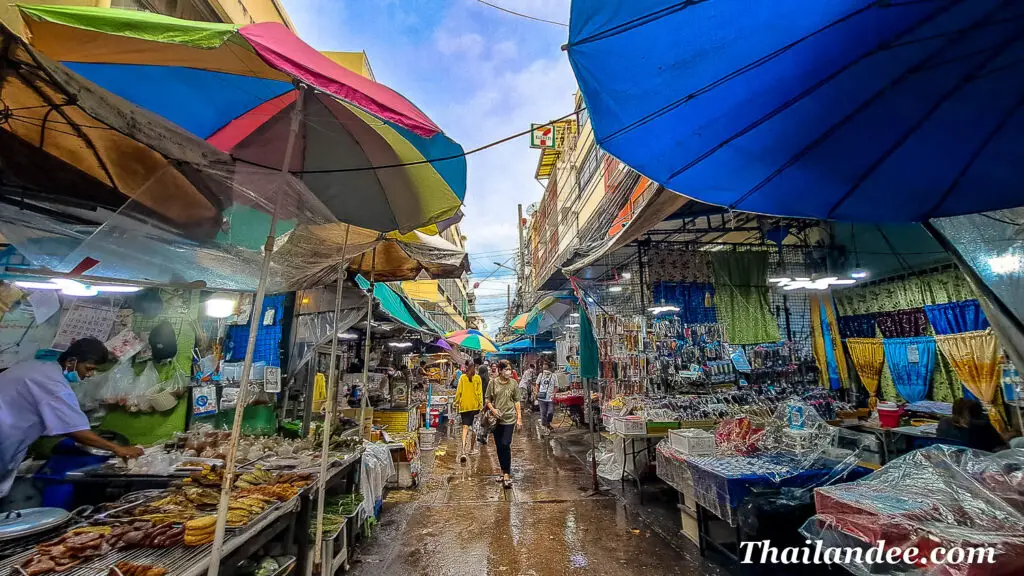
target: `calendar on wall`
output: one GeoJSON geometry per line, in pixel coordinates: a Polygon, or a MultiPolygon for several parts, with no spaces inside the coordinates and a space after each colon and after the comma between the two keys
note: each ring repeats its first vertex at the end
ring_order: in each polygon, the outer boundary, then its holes
{"type": "Polygon", "coordinates": [[[76,340],[88,337],[95,338],[101,341],[106,341],[110,336],[118,310],[110,306],[101,307],[75,302],[63,317],[52,346],[54,350],[64,351],[76,340]]]}

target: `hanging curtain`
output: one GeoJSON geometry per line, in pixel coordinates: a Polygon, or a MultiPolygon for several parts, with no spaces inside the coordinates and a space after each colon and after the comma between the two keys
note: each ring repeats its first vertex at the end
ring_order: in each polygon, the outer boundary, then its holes
{"type": "Polygon", "coordinates": [[[976,331],[982,331],[989,327],[989,323],[982,310],[978,299],[923,306],[925,313],[936,334],[943,335],[976,331]]]}
{"type": "Polygon", "coordinates": [[[922,308],[907,310],[898,310],[879,314],[876,323],[879,330],[884,338],[904,338],[924,336],[927,332],[928,323],[927,318],[922,308]]]}
{"type": "Polygon", "coordinates": [[[675,248],[655,245],[648,253],[648,272],[652,282],[667,281],[689,283],[711,283],[714,279],[711,268],[711,262],[709,252],[705,251],[675,248]]]}
{"type": "Polygon", "coordinates": [[[876,335],[876,322],[877,314],[857,314],[859,315],[843,316],[839,318],[839,330],[841,338],[874,338],[876,335]]]}
{"type": "Polygon", "coordinates": [[[714,306],[714,284],[706,283],[676,282],[656,282],[652,288],[652,302],[656,305],[672,305],[681,309],[676,314],[682,322],[689,324],[708,324],[718,322],[714,306]]]}
{"type": "Polygon", "coordinates": [[[734,345],[776,343],[781,339],[778,325],[769,305],[769,291],[767,283],[768,254],[764,252],[743,252],[737,253],[713,252],[711,258],[715,281],[715,306],[719,320],[725,327],[729,343],[734,345]]]}
{"type": "Polygon", "coordinates": [[[894,383],[899,393],[907,402],[912,403],[926,399],[934,367],[936,346],[935,339],[930,337],[896,338],[888,338],[884,340],[885,360],[890,369],[894,383]]]}
{"type": "Polygon", "coordinates": [[[830,294],[821,295],[812,293],[809,298],[812,320],[812,330],[813,348],[819,369],[819,376],[821,385],[832,390],[848,387],[848,376],[847,365],[830,294]]]}
{"type": "Polygon", "coordinates": [[[860,379],[870,396],[868,404],[869,409],[874,410],[878,401],[878,389],[885,358],[883,342],[881,338],[852,338],[846,340],[855,369],[860,379]]]}
{"type": "Polygon", "coordinates": [[[920,308],[926,305],[976,299],[977,297],[966,278],[960,271],[956,269],[891,281],[885,281],[862,286],[856,286],[835,290],[834,296],[839,313],[844,316],[916,308],[920,308]]]}
{"type": "Polygon", "coordinates": [[[987,409],[990,419],[997,430],[1004,431],[1005,427],[1001,414],[994,408],[1000,380],[999,347],[995,334],[990,330],[937,336],[936,340],[944,356],[949,360],[957,374],[967,388],[987,409]]]}

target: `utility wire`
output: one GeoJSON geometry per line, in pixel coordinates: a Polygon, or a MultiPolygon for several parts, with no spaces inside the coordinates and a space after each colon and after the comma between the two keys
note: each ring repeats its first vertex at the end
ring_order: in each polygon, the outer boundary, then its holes
{"type": "MultiPolygon", "coordinates": [[[[290,171],[291,174],[321,174],[357,172],[431,164],[465,157],[529,134],[534,130],[531,128],[461,153],[442,157],[410,162],[373,166],[349,168],[290,171]]],[[[574,116],[586,108],[582,107],[568,114],[538,126],[551,125],[574,116]]],[[[274,167],[238,158],[233,158],[238,162],[266,169],[280,170],[280,167],[274,167]]]]}
{"type": "Polygon", "coordinates": [[[491,7],[506,13],[523,18],[539,22],[551,24],[564,27],[568,27],[567,23],[560,22],[536,17],[514,11],[495,4],[493,4],[484,0],[478,0],[476,1],[482,4],[491,7]]]}

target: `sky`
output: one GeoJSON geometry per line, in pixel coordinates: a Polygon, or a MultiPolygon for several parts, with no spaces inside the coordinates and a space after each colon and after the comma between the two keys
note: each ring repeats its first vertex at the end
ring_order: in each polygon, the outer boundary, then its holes
{"type": "MultiPolygon", "coordinates": [[[[529,124],[546,122],[572,112],[576,84],[565,54],[560,48],[567,40],[567,28],[517,17],[474,0],[282,0],[301,38],[321,51],[366,51],[376,79],[406,96],[467,150],[530,128],[529,124]]],[[[517,246],[517,203],[526,206],[541,199],[543,188],[534,178],[539,151],[531,150],[526,136],[468,157],[468,184],[462,229],[467,238],[473,272],[470,280],[483,282],[477,287],[478,307],[487,319],[490,332],[496,332],[504,316],[507,283],[515,292],[513,272],[495,266],[494,261],[514,267],[513,252],[517,246]]],[[[569,0],[487,0],[510,10],[558,22],[568,22],[569,0]]]]}

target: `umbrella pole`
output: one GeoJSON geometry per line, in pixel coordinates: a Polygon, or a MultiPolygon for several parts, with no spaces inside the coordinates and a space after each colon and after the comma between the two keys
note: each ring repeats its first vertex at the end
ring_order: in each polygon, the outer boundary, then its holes
{"type": "MultiPolygon", "coordinates": [[[[217,514],[215,531],[209,566],[207,572],[208,576],[217,576],[221,559],[231,490],[234,478],[238,444],[245,405],[248,400],[248,388],[258,330],[261,324],[262,310],[276,235],[276,227],[282,202],[285,192],[281,191],[276,198],[264,250],[264,257],[250,319],[248,340],[228,451],[225,465],[217,514]]],[[[305,86],[301,84],[298,87],[299,94],[292,112],[291,123],[285,150],[281,171],[284,178],[288,175],[302,114],[305,86]]]]}
{"type": "Polygon", "coordinates": [[[323,428],[319,479],[317,491],[317,509],[314,554],[312,561],[315,573],[319,574],[321,569],[324,507],[325,503],[325,493],[329,460],[329,448],[332,429],[337,407],[337,383],[340,370],[336,370],[337,360],[338,338],[346,264],[347,260],[346,256],[349,239],[350,225],[346,225],[346,230],[342,253],[342,262],[338,264],[338,274],[334,315],[334,324],[329,365],[328,384],[328,401],[323,428]]]}
{"type": "Polygon", "coordinates": [[[360,436],[366,438],[363,428],[368,399],[369,361],[371,345],[371,324],[374,295],[374,278],[376,255],[376,247],[374,247],[371,258],[371,265],[369,283],[369,291],[366,324],[366,333],[364,349],[363,389],[360,404],[359,422],[360,436]]]}

